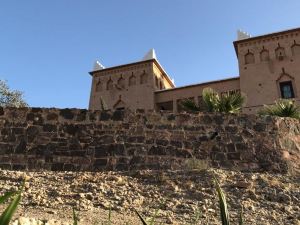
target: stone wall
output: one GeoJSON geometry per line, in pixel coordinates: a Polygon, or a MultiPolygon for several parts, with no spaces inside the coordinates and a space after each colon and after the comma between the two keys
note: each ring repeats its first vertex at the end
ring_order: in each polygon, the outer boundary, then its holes
{"type": "Polygon", "coordinates": [[[242,170],[285,172],[292,168],[299,169],[300,124],[298,120],[267,117],[262,118],[252,115],[193,114],[180,114],[138,111],[134,112],[124,111],[90,111],[77,109],[11,108],[0,108],[0,167],[6,169],[27,170],[86,170],[90,171],[105,170],[154,169],[162,169],[167,168],[176,169],[184,167],[193,158],[197,158],[201,162],[207,162],[214,167],[231,168],[242,170]]]}

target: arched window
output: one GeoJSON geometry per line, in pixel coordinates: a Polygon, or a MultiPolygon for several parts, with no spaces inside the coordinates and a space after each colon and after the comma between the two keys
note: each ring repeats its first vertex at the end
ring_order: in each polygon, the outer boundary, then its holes
{"type": "Polygon", "coordinates": [[[162,81],[160,81],[159,84],[159,88],[160,90],[164,89],[164,86],[162,81]]]}
{"type": "Polygon", "coordinates": [[[110,78],[107,83],[107,88],[105,89],[109,90],[112,90],[113,88],[113,82],[110,78]]]}
{"type": "Polygon", "coordinates": [[[263,49],[260,54],[260,60],[263,62],[269,61],[270,59],[269,55],[269,51],[265,49],[263,49]]]}
{"type": "Polygon", "coordinates": [[[276,81],[277,83],[280,98],[287,99],[291,98],[295,98],[296,96],[295,85],[295,81],[294,77],[286,73],[284,69],[283,68],[283,72],[276,81]]]}
{"type": "Polygon", "coordinates": [[[137,85],[136,84],[136,77],[132,74],[129,79],[129,86],[137,85]]]}
{"type": "Polygon", "coordinates": [[[100,80],[96,83],[96,92],[99,92],[103,90],[103,87],[101,86],[103,86],[100,80]]]}
{"type": "Polygon", "coordinates": [[[295,55],[300,55],[300,45],[295,43],[294,44],[291,48],[292,49],[292,53],[295,57],[295,55]]]}
{"type": "Polygon", "coordinates": [[[159,86],[159,82],[157,77],[155,75],[155,84],[157,88],[159,86]]]}
{"type": "Polygon", "coordinates": [[[120,77],[117,82],[119,88],[124,89],[125,87],[125,79],[122,77],[120,77]]]}
{"type": "Polygon", "coordinates": [[[144,72],[140,77],[140,84],[144,84],[147,83],[147,78],[148,78],[146,73],[144,72]]]}
{"type": "Polygon", "coordinates": [[[255,59],[254,54],[248,51],[248,52],[245,56],[245,64],[254,64],[255,63],[255,59]]]}
{"type": "Polygon", "coordinates": [[[285,49],[284,48],[279,46],[275,51],[276,57],[278,60],[283,60],[285,56],[285,49]]]}
{"type": "Polygon", "coordinates": [[[295,97],[294,92],[292,81],[283,81],[285,82],[280,82],[279,84],[280,88],[281,98],[286,99],[293,98],[295,97]]]}

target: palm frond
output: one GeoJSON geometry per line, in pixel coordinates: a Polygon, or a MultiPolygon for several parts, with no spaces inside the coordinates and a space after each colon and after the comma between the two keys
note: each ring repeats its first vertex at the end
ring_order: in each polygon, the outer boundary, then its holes
{"type": "Polygon", "coordinates": [[[212,112],[236,113],[237,113],[241,110],[242,106],[245,101],[245,97],[239,92],[230,92],[219,95],[217,92],[210,88],[206,88],[203,90],[202,97],[203,95],[203,100],[207,109],[207,111],[212,112]]]}
{"type": "Polygon", "coordinates": [[[219,95],[213,89],[209,88],[204,88],[202,93],[203,99],[204,104],[208,112],[216,112],[218,111],[218,107],[220,99],[219,95]]]}
{"type": "Polygon", "coordinates": [[[188,111],[196,111],[194,112],[200,111],[200,107],[196,105],[196,103],[192,100],[189,99],[185,99],[180,102],[180,103],[183,108],[188,111]]]}
{"type": "Polygon", "coordinates": [[[300,109],[293,101],[284,99],[280,99],[282,100],[275,101],[275,104],[270,106],[266,106],[266,104],[263,109],[259,111],[259,114],[262,115],[266,115],[282,117],[289,117],[293,118],[300,119],[300,109]]]}

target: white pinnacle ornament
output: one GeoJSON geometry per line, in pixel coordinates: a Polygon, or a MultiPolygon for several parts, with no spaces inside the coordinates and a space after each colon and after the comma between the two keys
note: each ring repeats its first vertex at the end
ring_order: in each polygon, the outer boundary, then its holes
{"type": "Polygon", "coordinates": [[[97,60],[94,64],[93,70],[95,71],[105,69],[105,67],[98,61],[97,60]]]}
{"type": "Polygon", "coordinates": [[[144,61],[147,60],[153,59],[157,59],[156,54],[154,49],[150,49],[152,50],[148,50],[150,51],[144,56],[142,60],[144,61]]]}

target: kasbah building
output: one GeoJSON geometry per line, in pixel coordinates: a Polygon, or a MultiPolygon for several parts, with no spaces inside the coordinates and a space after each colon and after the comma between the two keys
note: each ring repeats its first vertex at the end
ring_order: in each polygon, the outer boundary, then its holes
{"type": "Polygon", "coordinates": [[[239,65],[239,76],[226,79],[202,83],[179,87],[175,87],[174,83],[158,61],[155,54],[154,50],[150,50],[141,61],[128,64],[105,68],[98,62],[95,63],[94,69],[90,74],[92,77],[92,83],[89,106],[89,110],[101,110],[101,102],[105,103],[107,109],[116,110],[125,109],[166,110],[175,112],[179,112],[183,110],[180,103],[184,99],[191,99],[201,106],[202,102],[202,90],[207,87],[212,88],[221,94],[229,92],[241,92],[246,95],[247,100],[242,109],[243,113],[255,113],[264,105],[274,104],[274,101],[281,98],[288,99],[292,99],[299,104],[300,88],[300,28],[298,28],[269,34],[253,37],[244,32],[238,31],[238,40],[233,42],[239,65]]]}

